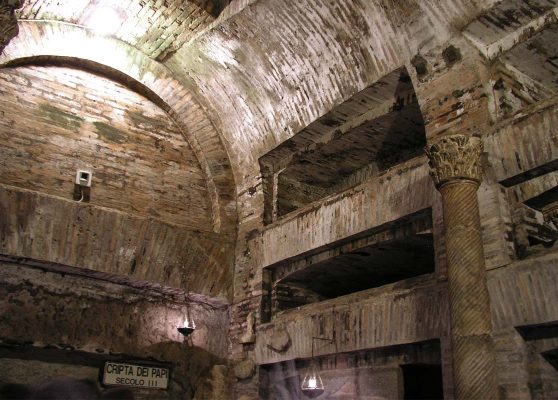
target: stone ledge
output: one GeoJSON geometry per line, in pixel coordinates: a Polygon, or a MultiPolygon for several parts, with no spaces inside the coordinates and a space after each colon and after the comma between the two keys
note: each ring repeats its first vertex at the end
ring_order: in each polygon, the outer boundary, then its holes
{"type": "Polygon", "coordinates": [[[397,345],[436,339],[446,335],[448,327],[446,292],[446,284],[432,281],[432,275],[406,281],[311,305],[290,311],[276,317],[273,322],[259,327],[256,345],[256,360],[258,364],[267,364],[311,356],[311,338],[314,336],[334,338],[336,344],[325,344],[314,351],[317,355],[321,355],[397,345]],[[292,346],[280,353],[269,348],[267,338],[278,330],[286,330],[291,338],[292,346]]]}

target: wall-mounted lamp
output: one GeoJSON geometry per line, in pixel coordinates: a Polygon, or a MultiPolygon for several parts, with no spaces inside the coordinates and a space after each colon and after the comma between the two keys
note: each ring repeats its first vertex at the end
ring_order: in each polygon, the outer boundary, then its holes
{"type": "Polygon", "coordinates": [[[193,333],[196,328],[195,322],[194,322],[190,312],[189,296],[188,287],[188,279],[186,279],[185,288],[185,297],[186,315],[183,326],[177,328],[178,332],[179,332],[186,337],[193,333]]]}
{"type": "Polygon", "coordinates": [[[89,202],[91,196],[92,174],[91,170],[81,170],[81,169],[76,172],[74,188],[73,198],[78,202],[83,202],[81,201],[89,202]]]}
{"type": "Polygon", "coordinates": [[[195,324],[192,320],[187,317],[185,321],[183,326],[177,328],[178,332],[179,332],[186,337],[188,337],[195,329],[195,324]]]}
{"type": "Polygon", "coordinates": [[[314,344],[315,340],[320,340],[329,342],[334,344],[334,339],[325,338],[317,337],[312,337],[312,343],[311,364],[310,371],[306,373],[301,385],[301,390],[304,395],[309,398],[315,398],[321,395],[325,390],[324,386],[323,381],[318,371],[314,357],[314,344]]]}
{"type": "Polygon", "coordinates": [[[186,296],[186,315],[183,326],[177,328],[178,332],[179,332],[186,337],[187,337],[192,333],[193,333],[196,327],[195,323],[192,318],[191,315],[190,311],[189,298],[187,293],[186,296]]]}

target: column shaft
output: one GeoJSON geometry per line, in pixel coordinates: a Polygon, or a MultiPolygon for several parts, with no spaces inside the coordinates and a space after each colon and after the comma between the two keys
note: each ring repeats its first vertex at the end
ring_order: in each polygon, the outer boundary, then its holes
{"type": "Polygon", "coordinates": [[[493,399],[497,397],[494,367],[494,353],[491,335],[491,318],[489,298],[486,281],[486,271],[484,259],[477,194],[478,183],[471,181],[454,181],[443,185],[440,189],[443,205],[448,274],[455,390],[455,399],[493,399]]]}
{"type": "Polygon", "coordinates": [[[488,292],[477,193],[482,173],[480,158],[482,147],[480,139],[462,135],[453,135],[441,139],[427,147],[426,151],[429,156],[432,176],[442,196],[447,260],[454,383],[455,387],[455,399],[460,400],[484,400],[497,398],[497,385],[495,371],[494,347],[491,335],[492,331],[490,301],[488,292]]]}

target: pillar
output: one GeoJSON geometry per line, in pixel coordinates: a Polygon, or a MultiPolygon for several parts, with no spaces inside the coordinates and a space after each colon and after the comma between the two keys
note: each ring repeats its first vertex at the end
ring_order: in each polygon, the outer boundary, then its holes
{"type": "Polygon", "coordinates": [[[487,399],[497,399],[497,387],[495,373],[494,347],[491,335],[492,328],[490,307],[486,276],[477,193],[481,180],[482,170],[481,163],[482,143],[479,138],[462,135],[452,135],[440,139],[426,146],[432,176],[442,198],[447,260],[453,365],[455,396],[456,400],[487,399]]]}

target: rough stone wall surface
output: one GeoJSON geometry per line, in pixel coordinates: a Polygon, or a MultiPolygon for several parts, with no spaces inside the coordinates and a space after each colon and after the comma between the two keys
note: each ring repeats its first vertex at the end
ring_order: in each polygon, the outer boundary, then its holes
{"type": "Polygon", "coordinates": [[[181,49],[167,64],[174,70],[189,69],[200,91],[212,94],[207,99],[209,109],[214,109],[220,120],[217,124],[231,144],[230,155],[243,171],[250,171],[238,185],[240,191],[256,185],[256,159],[294,134],[338,103],[406,63],[419,51],[429,50],[449,39],[451,30],[465,25],[484,7],[488,8],[493,2],[478,4],[466,1],[453,1],[413,2],[406,5],[389,1],[359,1],[333,5],[325,1],[314,2],[298,1],[260,1],[236,15],[186,48],[181,49]],[[405,12],[394,12],[396,5],[405,12]]]}
{"type": "Polygon", "coordinates": [[[187,341],[175,329],[182,324],[186,314],[185,304],[159,294],[81,277],[43,271],[24,266],[2,263],[0,269],[1,314],[0,327],[2,346],[19,346],[23,350],[31,346],[37,349],[36,355],[44,348],[57,349],[79,365],[79,356],[71,353],[75,351],[93,354],[99,357],[119,355],[146,360],[150,358],[173,365],[173,381],[170,389],[190,398],[194,388],[210,376],[211,367],[226,357],[227,349],[226,329],[228,316],[227,308],[215,308],[200,302],[191,302],[190,312],[198,328],[187,341]]]}
{"type": "Polygon", "coordinates": [[[198,35],[238,12],[255,0],[192,0],[186,1],[176,0],[161,2],[152,0],[139,2],[135,1],[123,2],[114,0],[101,2],[93,0],[66,3],[54,2],[47,0],[23,0],[21,9],[17,13],[19,19],[32,20],[59,20],[95,28],[93,23],[96,10],[100,7],[113,9],[122,22],[115,30],[115,36],[139,49],[151,58],[163,60],[171,55],[177,50],[198,35]]]}
{"type": "MultiPolygon", "coordinates": [[[[320,396],[324,399],[404,399],[404,373],[401,366],[407,364],[440,365],[440,343],[436,341],[431,341],[408,345],[350,353],[334,354],[318,357],[314,360],[321,370],[320,374],[324,382],[325,392],[320,396]]],[[[301,393],[299,382],[310,368],[308,360],[292,360],[286,362],[263,366],[259,369],[263,376],[260,397],[267,399],[293,399],[306,397],[301,393]]]]}
{"type": "Polygon", "coordinates": [[[511,326],[517,326],[541,324],[558,320],[558,305],[556,301],[558,297],[557,284],[558,274],[556,248],[549,254],[532,259],[516,262],[501,270],[494,270],[487,276],[493,311],[493,324],[495,330],[504,329],[511,326]]]}
{"type": "Polygon", "coordinates": [[[128,42],[153,58],[161,58],[181,47],[184,43],[214,20],[222,9],[220,0],[168,1],[163,3],[154,1],[134,2],[128,2],[106,1],[100,4],[95,0],[66,4],[62,7],[57,3],[46,0],[25,0],[17,16],[22,19],[39,19],[63,20],[67,22],[88,26],[100,5],[113,9],[124,22],[116,30],[115,35],[121,40],[128,42]]]}
{"type": "Polygon", "coordinates": [[[556,21],[558,8],[553,0],[532,0],[527,2],[520,0],[507,0],[498,2],[495,6],[483,13],[464,29],[463,33],[479,50],[487,59],[491,60],[506,52],[532,34],[556,21]]]}
{"type": "Polygon", "coordinates": [[[488,282],[491,297],[494,332],[493,336],[496,350],[496,363],[501,388],[505,399],[552,398],[552,382],[556,380],[556,372],[541,356],[541,352],[531,348],[530,343],[524,340],[515,327],[551,323],[558,321],[558,310],[556,306],[558,295],[557,253],[555,247],[548,254],[535,258],[514,263],[505,268],[496,270],[490,272],[488,282]]]}
{"type": "Polygon", "coordinates": [[[311,356],[312,336],[335,338],[335,343],[322,343],[315,350],[315,355],[348,352],[429,340],[445,336],[448,328],[446,295],[443,285],[433,285],[432,277],[408,280],[401,284],[393,284],[359,293],[305,306],[303,311],[292,310],[277,315],[271,323],[262,325],[258,331],[256,346],[256,359],[258,364],[268,364],[293,359],[297,357],[307,358],[311,356]],[[269,339],[279,330],[286,330],[290,337],[290,346],[282,352],[274,351],[269,345],[269,339]]]}
{"type": "MultiPolygon", "coordinates": [[[[263,201],[261,176],[256,160],[340,103],[392,71],[408,63],[416,54],[431,51],[429,66],[438,65],[438,76],[448,70],[442,56],[452,31],[466,25],[484,7],[488,8],[494,2],[415,2],[405,5],[398,2],[347,2],[335,5],[324,2],[284,2],[260,1],[236,15],[186,48],[182,49],[166,62],[173,71],[190,70],[193,84],[206,99],[205,108],[216,111],[216,125],[228,139],[230,155],[237,178],[240,230],[237,248],[235,307],[231,329],[232,337],[243,334],[250,314],[258,314],[261,291],[261,266],[314,248],[363,229],[371,228],[384,217],[368,209],[370,193],[361,193],[360,202],[346,199],[342,205],[328,199],[286,217],[285,226],[273,225],[268,230],[261,227],[263,201]]],[[[476,69],[457,67],[441,86],[446,87],[466,72],[463,96],[479,98],[482,90],[476,69]],[[473,96],[466,91],[473,87],[473,96]]],[[[253,357],[251,344],[234,344],[231,355],[236,358],[253,357]]],[[[462,107],[452,110],[462,99],[447,101],[448,120],[460,113],[462,107]]],[[[435,225],[438,258],[442,261],[444,256],[439,223],[435,225]]],[[[427,203],[433,205],[435,221],[441,222],[439,202],[430,194],[427,203]]],[[[424,174],[424,186],[416,186],[418,199],[433,186],[424,174]]],[[[437,88],[435,81],[418,94],[420,106],[426,103],[420,97],[437,88]]],[[[467,114],[472,115],[483,105],[467,104],[467,114]]],[[[250,383],[241,382],[239,390],[248,396],[250,383]]],[[[433,114],[439,97],[433,95],[430,102],[433,114]]]]}
{"type": "MultiPolygon", "coordinates": [[[[512,119],[500,123],[495,130],[490,116],[482,77],[486,77],[486,71],[478,70],[472,61],[466,65],[443,68],[418,86],[419,101],[423,101],[431,137],[453,132],[468,132],[483,135],[488,155],[487,177],[478,194],[480,207],[487,268],[502,274],[510,271],[503,267],[514,261],[515,255],[510,231],[511,219],[505,190],[498,182],[514,175],[551,162],[555,151],[552,125],[548,123],[553,117],[553,106],[541,104],[512,119]],[[457,88],[451,83],[464,73],[463,84],[457,88]],[[536,135],[536,140],[531,141],[531,130],[536,135]]],[[[237,272],[241,276],[248,276],[253,285],[243,281],[236,293],[237,308],[233,311],[232,338],[243,332],[246,315],[259,307],[253,296],[260,294],[258,266],[268,265],[288,257],[318,248],[346,234],[345,228],[354,228],[364,220],[369,227],[377,226],[378,222],[370,219],[373,214],[354,207],[349,199],[357,194],[346,196],[334,196],[302,209],[262,229],[259,236],[258,223],[245,219],[245,227],[253,229],[245,236],[249,239],[246,245],[242,245],[242,234],[238,246],[241,251],[237,272]],[[348,217],[357,222],[353,225],[339,222],[348,217]],[[337,208],[337,212],[327,214],[325,210],[337,208]],[[324,213],[319,217],[314,217],[313,213],[324,213]],[[247,295],[242,298],[242,290],[247,295]]],[[[552,289],[553,277],[544,277],[546,273],[533,267],[530,273],[538,275],[536,279],[530,275],[534,282],[548,281],[549,285],[539,291],[529,290],[521,302],[545,302],[545,294],[552,289]]],[[[314,304],[292,312],[292,321],[286,322],[288,313],[277,318],[278,325],[264,325],[260,329],[280,330],[291,324],[305,324],[298,318],[318,305],[314,304]]],[[[509,398],[524,398],[525,392],[511,387],[512,376],[521,379],[519,373],[500,376],[501,388],[509,398]]],[[[444,245],[438,238],[444,229],[434,222],[438,272],[443,272],[445,255],[444,245]]],[[[514,357],[513,353],[519,350],[507,346],[499,330],[495,335],[499,364],[504,357],[514,357]]],[[[507,314],[499,308],[501,304],[515,304],[512,295],[506,300],[501,300],[491,286],[491,297],[493,301],[493,313],[507,314]]],[[[444,357],[444,382],[446,394],[451,396],[451,362],[444,357]]],[[[292,330],[297,338],[292,340],[292,347],[287,353],[304,354],[297,328],[292,330]]],[[[237,347],[233,348],[233,357],[254,357],[252,347],[243,345],[244,353],[237,347]]],[[[440,211],[429,192],[424,202],[432,204],[434,220],[441,224],[440,211]]],[[[392,179],[390,185],[406,187],[409,178],[403,172],[392,179]]],[[[262,338],[258,337],[255,352],[272,352],[262,338]]],[[[242,381],[237,385],[241,393],[249,392],[250,383],[242,381]]],[[[554,315],[539,315],[530,322],[556,319],[554,315]]],[[[444,354],[451,354],[451,347],[442,336],[444,354]]],[[[519,386],[527,387],[534,379],[528,376],[519,386]]],[[[388,187],[370,191],[374,194],[391,191],[388,187]]],[[[269,362],[282,357],[284,353],[275,353],[273,358],[261,362],[269,362]]],[[[546,179],[545,188],[552,187],[551,180],[546,179]]],[[[370,196],[363,196],[367,199],[363,204],[370,205],[370,196]]],[[[466,55],[473,52],[465,45],[466,55]]],[[[306,321],[311,325],[318,317],[306,321]]],[[[420,195],[412,200],[420,202],[420,195]]],[[[256,218],[253,211],[249,218],[256,218]]],[[[377,197],[384,200],[386,194],[377,197]]],[[[392,327],[389,332],[399,331],[392,327]]],[[[436,63],[444,62],[441,57],[436,63]]],[[[312,335],[309,330],[304,336],[312,335]]],[[[255,379],[251,384],[258,385],[255,379]]],[[[525,314],[530,315],[527,308],[525,314]]]]}
{"type": "Polygon", "coordinates": [[[267,250],[263,252],[264,262],[263,266],[267,266],[288,258],[328,244],[365,230],[370,227],[379,226],[420,210],[430,207],[434,193],[434,187],[430,181],[424,158],[420,157],[403,164],[368,182],[353,189],[329,197],[324,200],[296,211],[274,224],[267,226],[262,234],[263,246],[267,250]]]}
{"type": "MultiPolygon", "coordinates": [[[[259,326],[255,352],[258,364],[272,364],[289,361],[299,357],[308,358],[311,353],[311,342],[308,338],[314,336],[335,338],[335,345],[325,343],[316,351],[316,355],[322,355],[356,351],[417,342],[428,339],[430,335],[442,339],[442,353],[451,354],[445,343],[448,327],[446,295],[446,284],[427,283],[429,278],[419,278],[409,282],[409,288],[403,288],[401,284],[394,284],[360,293],[306,306],[302,309],[280,313],[268,324],[259,326]],[[274,351],[269,345],[272,335],[286,330],[290,338],[289,346],[282,352],[274,351]]],[[[553,322],[558,320],[556,305],[558,271],[556,267],[558,256],[557,249],[553,248],[546,254],[533,259],[513,263],[501,268],[487,271],[494,327],[493,337],[496,348],[499,384],[507,399],[522,399],[529,394],[529,386],[537,380],[528,374],[532,367],[539,363],[540,353],[529,354],[526,342],[519,336],[515,327],[553,322]],[[510,363],[516,366],[513,370],[509,368],[510,363]]],[[[451,384],[445,370],[444,375],[444,385],[451,384]]],[[[442,362],[446,370],[447,359],[442,362]]]]}
{"type": "MultiPolygon", "coordinates": [[[[375,215],[368,206],[371,192],[352,191],[349,199],[335,196],[301,210],[267,229],[262,228],[263,200],[258,158],[343,101],[404,64],[410,72],[425,119],[429,139],[452,133],[465,133],[483,136],[487,149],[490,178],[479,192],[486,261],[490,276],[511,271],[505,266],[514,259],[509,232],[509,212],[499,181],[553,161],[555,150],[552,126],[553,116],[539,108],[531,109],[532,116],[519,115],[511,122],[491,113],[491,80],[495,75],[476,44],[457,33],[497,1],[408,1],[385,0],[341,2],[259,0],[181,50],[165,62],[166,66],[202,100],[203,107],[221,133],[236,178],[240,223],[240,232],[236,249],[235,304],[231,329],[233,344],[230,355],[236,359],[255,358],[256,349],[250,331],[258,320],[263,266],[371,228],[382,221],[383,215],[375,215]],[[283,247],[267,249],[280,241],[283,247]],[[424,73],[414,66],[423,66],[424,73]]],[[[516,276],[507,286],[505,297],[517,315],[530,315],[530,302],[534,299],[537,306],[539,321],[555,318],[554,311],[544,309],[541,296],[529,282],[535,282],[546,291],[554,289],[543,282],[554,282],[553,275],[535,275],[538,264],[520,279],[516,276]],[[528,293],[516,303],[517,283],[528,293]]],[[[440,203],[429,184],[414,201],[432,206],[438,278],[443,280],[445,254],[440,203]]],[[[208,157],[210,169],[222,178],[227,175],[227,155],[208,127],[199,136],[208,157]]],[[[522,8],[521,17],[538,18],[549,10],[536,11],[537,6],[551,1],[540,0],[524,2],[501,1],[504,8],[511,4],[522,8]]],[[[259,377],[237,383],[236,394],[256,398],[259,377]]],[[[178,109],[187,111],[190,104],[186,96],[171,96],[178,109]]],[[[409,182],[406,177],[394,174],[392,184],[403,188],[409,182]]],[[[442,338],[443,357],[446,361],[451,346],[442,338]]],[[[502,345],[501,359],[508,357],[513,346],[502,345]]],[[[382,197],[398,196],[389,192],[392,182],[386,182],[382,197]]],[[[523,381],[521,390],[508,392],[520,399],[527,384],[523,381]]],[[[510,331],[501,333],[502,343],[512,341],[510,331]]],[[[403,215],[406,211],[389,208],[393,218],[403,215]]],[[[497,326],[507,331],[515,317],[497,326]]],[[[231,183],[225,179],[217,180],[217,189],[231,183]]],[[[482,26],[498,25],[484,18],[482,26]]],[[[505,24],[514,25],[512,12],[505,24]]],[[[408,313],[400,313],[399,318],[404,321],[408,313]]],[[[195,121],[204,113],[196,114],[191,119],[195,121]]],[[[503,307],[496,298],[497,311],[503,307]]],[[[445,384],[449,381],[445,367],[445,384]]],[[[507,375],[505,383],[513,380],[507,375]]],[[[405,198],[414,193],[400,195],[405,198]]]]}
{"type": "Polygon", "coordinates": [[[555,139],[558,134],[558,110],[555,99],[548,102],[543,102],[533,109],[509,119],[502,128],[486,136],[484,140],[491,167],[497,180],[502,181],[553,161],[558,157],[558,150],[555,139]]]}
{"type": "MultiPolygon", "coordinates": [[[[297,211],[262,229],[263,246],[267,250],[262,254],[264,267],[359,233],[365,230],[383,225],[429,207],[434,209],[433,218],[437,219],[438,198],[429,176],[425,158],[421,157],[395,167],[380,176],[371,178],[364,184],[312,204],[297,211]]],[[[481,215],[484,243],[488,268],[494,268],[506,264],[510,259],[510,243],[501,234],[502,230],[509,221],[509,217],[505,213],[505,195],[495,182],[491,181],[482,185],[478,198],[481,206],[481,215]]],[[[443,268],[444,249],[437,245],[438,265],[443,268]]],[[[440,219],[434,226],[436,230],[443,229],[443,223],[440,219]]],[[[435,240],[442,240],[436,234],[435,240]]]]}
{"type": "Polygon", "coordinates": [[[233,243],[226,241],[221,235],[190,230],[149,219],[136,217],[110,210],[69,200],[62,200],[33,192],[0,185],[0,252],[5,255],[59,263],[64,265],[120,275],[135,279],[177,288],[188,286],[188,290],[216,297],[228,298],[232,289],[231,284],[233,243]]]}
{"type": "Polygon", "coordinates": [[[28,386],[40,385],[47,381],[59,378],[65,376],[71,376],[75,379],[86,379],[94,382],[98,380],[99,369],[91,366],[64,364],[60,362],[51,362],[36,360],[24,360],[13,358],[2,357],[1,360],[3,368],[0,374],[0,384],[11,383],[18,383],[25,382],[28,386]]]}

